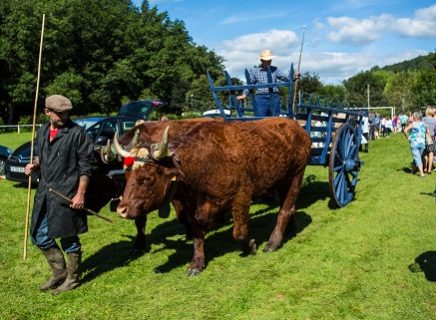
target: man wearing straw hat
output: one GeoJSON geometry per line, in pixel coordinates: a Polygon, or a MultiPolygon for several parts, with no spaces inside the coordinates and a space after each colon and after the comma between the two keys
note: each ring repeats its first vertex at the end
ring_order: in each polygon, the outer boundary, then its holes
{"type": "MultiPolygon", "coordinates": [[[[269,67],[271,71],[272,83],[276,83],[280,81],[286,82],[290,79],[276,67],[271,65],[273,57],[271,50],[266,49],[261,51],[259,55],[260,65],[254,66],[250,73],[250,80],[252,84],[261,84],[268,83],[267,72],[269,67]]],[[[255,92],[255,103],[256,105],[255,116],[278,116],[280,113],[280,104],[279,89],[275,87],[273,88],[258,88],[255,92]]],[[[238,100],[243,100],[248,96],[249,92],[248,90],[244,90],[243,94],[237,97],[238,100]]],[[[296,72],[294,81],[300,77],[299,73],[296,72]]]]}
{"type": "Polygon", "coordinates": [[[80,241],[78,235],[88,230],[86,214],[82,213],[84,205],[86,192],[92,171],[93,153],[93,146],[82,127],[69,120],[69,112],[73,106],[69,99],[60,95],[53,95],[46,98],[44,112],[49,118],[49,122],[39,129],[35,141],[35,160],[25,168],[25,172],[28,176],[39,167],[41,175],[33,206],[30,235],[33,243],[41,250],[52,270],[52,275],[45,283],[41,285],[40,290],[45,291],[51,289],[54,294],[73,289],[79,285],[79,269],[82,254],[80,241]],[[71,198],[73,203],[67,205],[49,191],[50,187],[71,198]],[[66,264],[64,255],[54,238],[60,238],[61,247],[68,257],[66,264]]]}

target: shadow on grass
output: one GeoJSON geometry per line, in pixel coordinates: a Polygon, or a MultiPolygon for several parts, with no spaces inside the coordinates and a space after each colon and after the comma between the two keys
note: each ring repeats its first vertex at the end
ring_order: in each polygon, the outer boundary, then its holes
{"type": "Polygon", "coordinates": [[[407,174],[415,174],[415,172],[413,172],[412,168],[408,167],[404,167],[400,169],[398,169],[398,171],[402,171],[407,174]]]}
{"type": "Polygon", "coordinates": [[[414,273],[419,272],[423,272],[427,280],[431,282],[436,282],[436,251],[426,251],[415,258],[415,263],[412,264],[408,266],[409,270],[414,273]]]}
{"type": "MultiPolygon", "coordinates": [[[[174,219],[162,223],[153,229],[147,239],[145,252],[152,254],[149,243],[164,244],[163,250],[171,249],[176,251],[169,256],[166,263],[156,268],[156,272],[168,272],[191,261],[193,252],[192,241],[188,242],[184,239],[170,240],[172,236],[185,234],[184,227],[174,219]]],[[[82,282],[87,282],[106,272],[127,265],[130,261],[137,259],[140,255],[132,255],[131,250],[135,240],[133,236],[129,236],[133,241],[122,241],[105,246],[92,256],[85,260],[83,264],[84,277],[82,282]]],[[[285,244],[303,230],[312,222],[312,218],[303,210],[319,200],[323,200],[330,196],[329,183],[325,182],[315,181],[315,176],[310,175],[306,178],[297,201],[297,212],[293,220],[288,225],[283,242],[285,244]]],[[[242,251],[239,243],[233,240],[231,214],[227,213],[222,224],[217,225],[215,230],[209,231],[205,242],[206,264],[210,261],[229,252],[242,251]],[[225,228],[225,230],[215,231],[219,228],[225,228]]],[[[268,199],[258,199],[253,203],[265,203],[267,207],[251,213],[249,222],[250,238],[255,238],[258,247],[268,241],[270,235],[276,224],[277,214],[279,209],[275,201],[268,199]]],[[[334,201],[330,200],[329,207],[336,208],[334,201]]]]}
{"type": "MultiPolygon", "coordinates": [[[[132,242],[127,240],[109,244],[82,262],[81,269],[84,275],[81,282],[85,283],[91,281],[102,274],[126,265],[140,257],[140,255],[135,255],[131,254],[132,242]]],[[[134,241],[134,237],[128,236],[130,238],[134,241]]]]}
{"type": "MultiPolygon", "coordinates": [[[[165,224],[159,226],[153,230],[151,236],[154,242],[163,243],[166,249],[173,249],[175,252],[168,257],[168,261],[164,264],[155,268],[156,272],[163,273],[169,272],[173,269],[189,263],[192,257],[193,251],[192,243],[187,243],[182,240],[168,240],[164,230],[165,224]]],[[[222,256],[230,252],[241,251],[240,243],[234,240],[232,236],[233,229],[231,223],[226,223],[227,229],[221,231],[209,232],[209,236],[205,240],[206,265],[215,258],[222,256]]],[[[261,215],[266,211],[263,208],[260,213],[256,212],[252,214],[249,223],[250,233],[250,238],[255,238],[258,247],[267,242],[276,222],[277,214],[269,214],[261,215]]],[[[283,245],[307,227],[312,221],[311,217],[303,211],[298,211],[295,216],[293,223],[290,223],[285,233],[283,241],[283,245]]],[[[175,220],[171,223],[177,223],[175,220]]]]}
{"type": "Polygon", "coordinates": [[[308,175],[304,180],[299,196],[297,200],[297,209],[304,209],[310,206],[314,203],[320,200],[324,200],[329,198],[328,207],[330,209],[336,209],[338,208],[335,201],[330,193],[329,182],[316,181],[316,176],[312,175],[308,175]]]}

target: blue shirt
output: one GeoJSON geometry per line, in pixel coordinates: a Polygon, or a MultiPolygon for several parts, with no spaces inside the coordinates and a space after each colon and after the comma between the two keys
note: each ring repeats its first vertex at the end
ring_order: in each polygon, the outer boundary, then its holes
{"type": "MultiPolygon", "coordinates": [[[[250,72],[250,78],[251,84],[261,84],[268,83],[267,74],[267,69],[262,69],[260,65],[254,67],[250,72]]],[[[275,66],[270,66],[271,71],[272,83],[276,83],[280,81],[285,82],[289,81],[289,78],[275,66]]],[[[257,88],[255,94],[269,94],[269,88],[257,88]]],[[[273,87],[273,92],[278,93],[279,89],[277,87],[273,87]]],[[[248,96],[249,90],[244,90],[244,94],[248,96]]]]}
{"type": "Polygon", "coordinates": [[[415,121],[414,123],[413,121],[413,126],[411,129],[409,134],[410,138],[410,146],[413,148],[424,148],[425,146],[426,127],[424,123],[420,121],[415,121]]]}

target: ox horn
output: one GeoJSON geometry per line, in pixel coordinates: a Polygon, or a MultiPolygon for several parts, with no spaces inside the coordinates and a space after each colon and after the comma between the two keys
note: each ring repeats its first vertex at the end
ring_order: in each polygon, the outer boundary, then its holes
{"type": "Polygon", "coordinates": [[[106,146],[102,146],[100,149],[100,157],[103,163],[108,164],[109,162],[109,161],[113,160],[114,156],[112,152],[110,140],[108,140],[106,146]]]}
{"type": "Polygon", "coordinates": [[[151,147],[152,152],[151,154],[154,159],[157,160],[161,159],[165,157],[173,155],[169,152],[167,145],[168,141],[168,138],[169,126],[167,126],[164,131],[163,133],[161,142],[159,143],[152,144],[151,147]]]}
{"type": "Polygon", "coordinates": [[[129,157],[131,156],[129,152],[123,149],[118,140],[118,131],[116,131],[114,136],[114,140],[113,141],[116,152],[122,157],[124,158],[129,157]]]}

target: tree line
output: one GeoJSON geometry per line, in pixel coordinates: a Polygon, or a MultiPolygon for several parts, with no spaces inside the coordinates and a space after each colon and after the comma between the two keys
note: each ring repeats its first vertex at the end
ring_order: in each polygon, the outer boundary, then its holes
{"type": "Polygon", "coordinates": [[[368,71],[363,71],[343,82],[346,92],[346,99],[350,104],[359,105],[367,105],[368,87],[369,85],[370,99],[371,106],[395,106],[397,111],[411,111],[421,109],[428,105],[436,105],[436,53],[431,53],[424,56],[420,56],[414,59],[393,65],[380,68],[377,66],[368,71]]]}
{"type": "MultiPolygon", "coordinates": [[[[203,111],[214,107],[206,76],[208,70],[219,86],[225,84],[223,58],[205,46],[196,44],[190,36],[183,21],[170,19],[167,12],[160,12],[157,7],[144,0],[138,9],[130,0],[1,0],[0,5],[0,122],[15,123],[22,117],[28,117],[32,114],[35,95],[42,13],[46,13],[38,110],[42,110],[44,97],[56,93],[65,95],[71,99],[75,107],[72,112],[77,115],[96,113],[108,114],[118,111],[121,104],[138,99],[158,99],[166,102],[160,112],[179,114],[185,111],[203,111]]],[[[435,52],[425,57],[426,63],[410,63],[404,67],[396,65],[393,69],[376,67],[345,80],[342,85],[324,85],[317,74],[303,73],[298,88],[307,94],[313,94],[348,105],[367,106],[367,84],[371,89],[371,105],[393,105],[407,110],[436,103],[435,52]]],[[[234,78],[235,83],[241,82],[234,78]]]]}
{"type": "Polygon", "coordinates": [[[73,112],[77,114],[100,113],[108,114],[117,111],[122,103],[143,98],[159,99],[166,102],[163,112],[180,113],[188,98],[198,90],[199,85],[207,71],[217,77],[223,73],[223,59],[204,46],[196,44],[189,35],[183,21],[170,19],[167,12],[160,12],[147,1],[143,1],[140,8],[135,7],[130,0],[1,0],[0,5],[0,118],[9,123],[32,113],[34,104],[42,15],[46,14],[40,85],[39,110],[42,110],[44,97],[51,94],[58,93],[69,97],[75,106],[73,112]]]}

